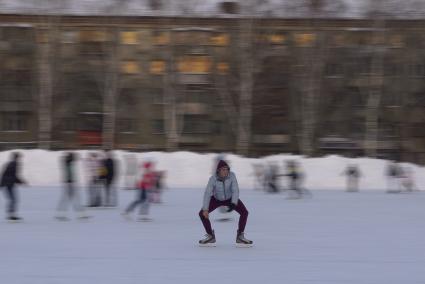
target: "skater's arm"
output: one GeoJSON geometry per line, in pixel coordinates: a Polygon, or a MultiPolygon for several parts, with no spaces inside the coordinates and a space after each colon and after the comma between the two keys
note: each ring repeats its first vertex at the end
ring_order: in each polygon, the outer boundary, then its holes
{"type": "Polygon", "coordinates": [[[213,176],[211,177],[210,177],[209,181],[205,190],[203,201],[203,207],[202,207],[204,211],[208,211],[210,201],[212,194],[214,182],[214,176],[213,176]]]}
{"type": "Polygon", "coordinates": [[[232,197],[231,202],[236,205],[237,205],[239,198],[239,189],[237,180],[235,175],[233,174],[235,173],[231,173],[232,185],[231,187],[232,191],[232,197]]]}
{"type": "Polygon", "coordinates": [[[20,169],[18,165],[19,164],[14,164],[13,167],[13,171],[12,169],[14,181],[16,184],[26,184],[26,183],[20,176],[20,169]]]}

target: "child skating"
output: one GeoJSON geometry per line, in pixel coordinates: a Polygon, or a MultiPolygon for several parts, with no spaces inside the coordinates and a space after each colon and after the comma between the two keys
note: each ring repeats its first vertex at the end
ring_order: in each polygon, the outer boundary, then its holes
{"type": "Polygon", "coordinates": [[[150,221],[149,214],[149,204],[150,206],[149,196],[150,192],[155,184],[155,173],[153,168],[153,164],[151,162],[147,162],[143,164],[143,175],[141,180],[138,185],[139,189],[139,195],[137,199],[132,202],[122,214],[126,219],[130,219],[129,214],[140,204],[140,211],[138,221],[150,221]]]}

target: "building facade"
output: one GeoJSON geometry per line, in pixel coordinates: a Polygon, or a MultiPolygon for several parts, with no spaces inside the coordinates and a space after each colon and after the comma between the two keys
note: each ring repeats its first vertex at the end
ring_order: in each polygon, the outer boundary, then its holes
{"type": "Polygon", "coordinates": [[[0,149],[40,147],[54,149],[109,148],[135,150],[190,150],[204,152],[235,152],[255,156],[281,152],[314,155],[336,153],[350,156],[365,155],[392,158],[421,163],[425,161],[425,52],[424,21],[379,16],[358,18],[317,18],[313,12],[294,18],[258,16],[242,17],[233,10],[237,7],[227,3],[221,7],[228,17],[213,17],[193,15],[124,15],[117,13],[96,15],[48,13],[5,13],[0,16],[0,149]]]}

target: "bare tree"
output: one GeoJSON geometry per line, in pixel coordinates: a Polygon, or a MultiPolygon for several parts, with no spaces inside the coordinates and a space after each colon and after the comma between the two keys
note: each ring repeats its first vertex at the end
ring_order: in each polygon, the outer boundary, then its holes
{"type": "Polygon", "coordinates": [[[312,31],[313,39],[312,46],[307,48],[306,55],[302,60],[304,61],[304,65],[307,69],[307,76],[305,84],[300,82],[306,89],[302,88],[301,107],[301,130],[300,149],[302,154],[309,156],[313,154],[315,150],[315,140],[316,132],[318,100],[320,95],[320,89],[322,74],[324,59],[324,50],[323,35],[318,26],[319,21],[317,19],[318,14],[324,3],[320,0],[311,0],[309,5],[310,17],[310,26],[312,31]]]}
{"type": "Polygon", "coordinates": [[[60,20],[60,16],[55,14],[55,4],[51,1],[46,1],[45,14],[40,16],[41,26],[42,26],[40,31],[38,31],[38,35],[41,39],[39,45],[37,58],[39,70],[39,121],[38,144],[39,148],[44,149],[51,149],[52,131],[52,104],[54,84],[54,53],[57,42],[58,28],[60,20]]]}
{"type": "Polygon", "coordinates": [[[237,150],[238,153],[245,155],[249,153],[249,148],[251,137],[252,102],[254,74],[253,49],[253,27],[254,23],[253,14],[255,10],[255,0],[250,0],[248,1],[241,2],[241,13],[239,23],[239,36],[240,58],[240,83],[239,106],[238,127],[237,150]]]}
{"type": "MultiPolygon", "coordinates": [[[[381,102],[383,81],[384,80],[383,73],[383,64],[385,47],[385,43],[379,40],[374,43],[374,49],[370,68],[369,87],[366,108],[365,135],[365,141],[364,145],[367,156],[376,157],[378,148],[379,120],[379,110],[381,102]]],[[[375,39],[385,34],[385,19],[382,13],[383,5],[383,0],[375,0],[370,2],[371,7],[370,8],[371,14],[374,18],[373,27],[373,36],[375,39]]]]}

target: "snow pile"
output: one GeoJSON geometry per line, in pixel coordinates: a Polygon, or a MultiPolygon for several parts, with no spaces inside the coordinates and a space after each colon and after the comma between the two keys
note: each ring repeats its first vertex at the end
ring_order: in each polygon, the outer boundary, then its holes
{"type": "Polygon", "coordinates": [[[316,10],[312,11],[311,0],[276,0],[232,1],[240,3],[240,14],[225,14],[222,10],[220,4],[226,0],[156,0],[157,5],[151,5],[156,1],[150,0],[35,0],[0,0],[0,14],[18,14],[41,15],[51,14],[79,16],[102,15],[131,16],[161,16],[184,17],[239,17],[245,15],[251,15],[255,17],[278,18],[290,19],[295,18],[310,18],[314,17],[321,18],[356,19],[373,18],[374,12],[378,11],[389,18],[416,19],[425,19],[425,2],[421,0],[405,0],[401,1],[389,0],[322,0],[316,10]]]}
{"type": "MultiPolygon", "coordinates": [[[[344,189],[346,180],[342,173],[348,164],[358,164],[362,177],[360,184],[360,189],[384,190],[386,186],[385,171],[388,161],[368,158],[358,158],[354,159],[337,156],[328,156],[320,158],[307,158],[285,154],[276,155],[260,158],[248,158],[230,154],[225,157],[229,162],[232,169],[236,174],[241,188],[253,189],[255,182],[253,166],[257,164],[266,165],[275,164],[279,166],[281,173],[285,170],[284,166],[286,161],[294,159],[299,163],[305,175],[305,181],[304,186],[309,189],[344,189]]],[[[171,188],[203,188],[212,172],[215,158],[218,154],[201,154],[190,152],[176,152],[172,153],[160,152],[146,152],[142,153],[130,153],[136,156],[139,165],[144,161],[149,160],[155,162],[157,169],[166,171],[166,185],[171,188]]],[[[56,186],[61,184],[62,174],[61,159],[65,153],[59,151],[29,150],[22,150],[23,158],[22,176],[30,185],[39,186],[56,186]]],[[[90,151],[82,150],[78,152],[79,158],[76,164],[79,185],[85,185],[87,180],[85,173],[84,160],[90,151]]],[[[126,171],[125,157],[130,152],[120,151],[113,151],[120,172],[118,182],[121,186],[123,183],[123,176],[126,171]]],[[[416,185],[420,188],[425,182],[425,168],[407,163],[401,165],[408,167],[412,170],[416,185]]],[[[10,151],[0,153],[0,164],[2,165],[9,159],[10,151]]]]}

